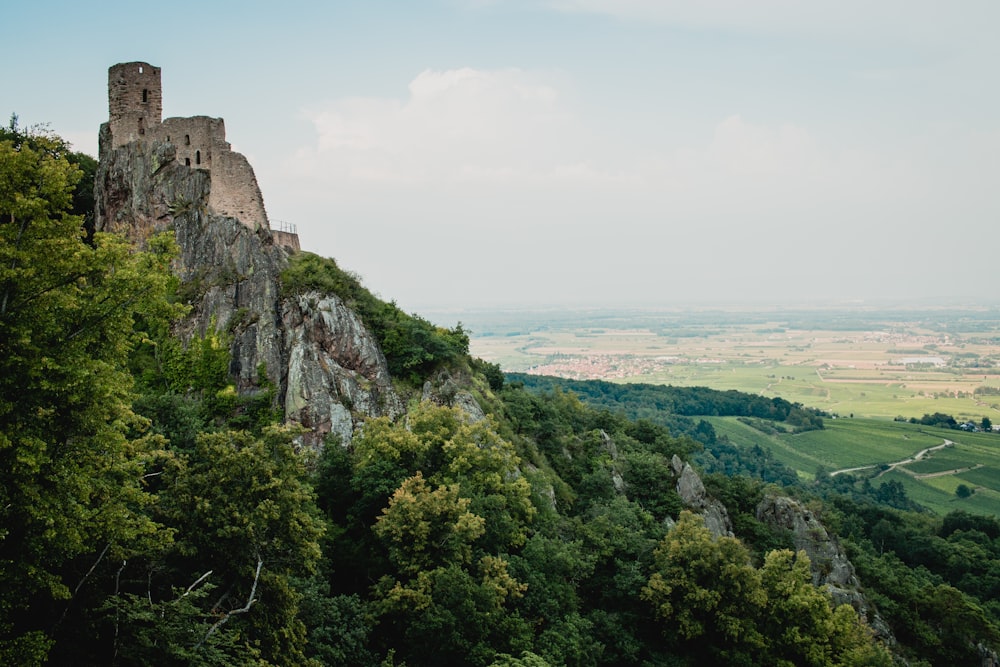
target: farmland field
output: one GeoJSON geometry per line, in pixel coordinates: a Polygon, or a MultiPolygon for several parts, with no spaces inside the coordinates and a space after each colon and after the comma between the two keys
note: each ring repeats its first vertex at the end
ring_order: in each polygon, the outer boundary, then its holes
{"type": "Polygon", "coordinates": [[[1000,423],[1000,310],[839,311],[818,309],[807,311],[573,311],[462,314],[471,332],[471,353],[510,371],[617,382],[637,382],[732,389],[782,398],[844,416],[883,418],[914,417],[940,412],[979,422],[984,415],[1000,423]]]}
{"type": "Polygon", "coordinates": [[[1000,424],[1000,309],[985,308],[912,310],[836,309],[795,310],[552,311],[463,314],[463,321],[471,332],[471,353],[510,371],[571,378],[731,389],[789,400],[841,417],[825,419],[826,429],[796,435],[765,433],[733,418],[707,417],[717,431],[738,446],[762,445],[806,480],[818,473],[870,466],[857,474],[871,477],[873,486],[897,479],[910,497],[938,513],[958,509],[1000,515],[1000,433],[969,433],[906,423],[925,414],[944,413],[980,425],[984,417],[1000,424]],[[929,453],[925,458],[885,469],[928,448],[943,444],[947,438],[955,444],[929,453]],[[974,490],[969,498],[959,498],[955,492],[961,483],[974,490]]]}
{"type": "Polygon", "coordinates": [[[972,433],[883,420],[855,419],[827,420],[825,429],[796,435],[763,433],[733,417],[706,417],[720,436],[724,435],[734,444],[741,446],[757,445],[770,449],[778,460],[796,470],[800,477],[810,480],[820,468],[828,473],[849,468],[874,466],[857,474],[870,477],[873,486],[892,480],[900,481],[911,498],[936,512],[943,513],[956,509],[1000,515],[1000,434],[972,433]],[[951,445],[927,453],[924,458],[885,469],[889,465],[903,461],[926,449],[941,445],[950,440],[951,445]],[[955,490],[963,483],[974,491],[970,498],[958,498],[955,490]]]}

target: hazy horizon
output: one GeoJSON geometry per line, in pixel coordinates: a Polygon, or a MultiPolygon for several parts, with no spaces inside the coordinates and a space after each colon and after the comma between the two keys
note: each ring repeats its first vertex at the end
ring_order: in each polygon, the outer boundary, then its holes
{"type": "Polygon", "coordinates": [[[1000,93],[993,84],[1000,48],[995,34],[1000,5],[985,1],[847,2],[611,0],[444,0],[433,2],[174,3],[165,8],[121,2],[76,3],[43,0],[7,7],[0,43],[5,62],[0,113],[18,113],[23,124],[46,122],[79,149],[96,154],[98,125],[107,118],[107,67],[139,59],[163,68],[164,116],[223,116],[232,148],[246,154],[256,171],[270,218],[296,223],[304,249],[335,258],[376,293],[410,311],[549,305],[766,304],[909,301],[996,303],[993,266],[1000,247],[1000,93]]]}

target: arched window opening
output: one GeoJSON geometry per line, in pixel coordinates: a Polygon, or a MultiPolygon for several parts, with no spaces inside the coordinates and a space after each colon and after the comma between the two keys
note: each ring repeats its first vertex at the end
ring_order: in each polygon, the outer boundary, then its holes
{"type": "Polygon", "coordinates": [[[196,151],[195,155],[195,159],[196,165],[200,165],[201,164],[200,151],[196,151]]]}
{"type": "Polygon", "coordinates": [[[185,145],[190,145],[190,137],[189,135],[185,135],[185,145]]]}
{"type": "Polygon", "coordinates": [[[142,94],[142,102],[147,104],[148,100],[148,89],[143,89],[142,94]]]}

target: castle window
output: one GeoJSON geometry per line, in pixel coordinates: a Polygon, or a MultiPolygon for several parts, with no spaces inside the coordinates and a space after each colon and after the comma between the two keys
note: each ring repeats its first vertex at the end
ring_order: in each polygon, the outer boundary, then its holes
{"type": "Polygon", "coordinates": [[[142,74],[143,72],[143,67],[141,66],[139,66],[138,71],[138,73],[142,74]]]}
{"type": "Polygon", "coordinates": [[[200,155],[200,151],[196,151],[195,155],[195,159],[196,165],[200,165],[201,161],[200,155]]]}
{"type": "Polygon", "coordinates": [[[145,132],[143,119],[141,116],[138,120],[138,133],[143,136],[145,132]]]}
{"type": "Polygon", "coordinates": [[[185,145],[190,145],[190,137],[189,135],[185,135],[185,145]]]}
{"type": "Polygon", "coordinates": [[[185,166],[190,166],[191,164],[190,158],[186,156],[185,161],[185,166]]]}
{"type": "Polygon", "coordinates": [[[142,102],[147,104],[148,100],[148,89],[143,89],[142,94],[142,102]]]}

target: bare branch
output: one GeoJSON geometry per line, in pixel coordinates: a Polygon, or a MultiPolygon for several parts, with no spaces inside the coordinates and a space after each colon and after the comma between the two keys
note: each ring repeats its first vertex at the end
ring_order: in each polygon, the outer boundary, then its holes
{"type": "Polygon", "coordinates": [[[59,627],[65,618],[77,594],[86,581],[103,559],[112,543],[108,542],[105,546],[93,564],[87,572],[81,579],[76,586],[62,614],[54,627],[59,627]]]}
{"type": "Polygon", "coordinates": [[[187,588],[184,594],[182,594],[181,598],[185,597],[192,592],[192,590],[198,586],[202,582],[213,573],[213,570],[209,570],[187,588]]]}
{"type": "MultiPolygon", "coordinates": [[[[119,646],[119,626],[121,611],[120,605],[116,603],[115,608],[114,634],[113,647],[112,664],[116,664],[119,646]]],[[[120,577],[127,564],[127,560],[123,560],[121,566],[116,573],[115,578],[115,584],[114,595],[117,599],[120,589],[120,577]]]]}
{"type": "Polygon", "coordinates": [[[256,601],[256,591],[260,574],[263,565],[263,561],[259,556],[258,558],[255,575],[251,590],[246,604],[241,608],[232,610],[226,613],[215,623],[211,627],[199,643],[193,648],[197,649],[213,634],[233,616],[239,614],[243,614],[249,612],[252,606],[256,601]]]}

